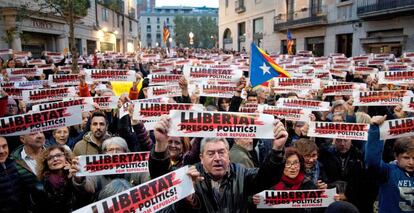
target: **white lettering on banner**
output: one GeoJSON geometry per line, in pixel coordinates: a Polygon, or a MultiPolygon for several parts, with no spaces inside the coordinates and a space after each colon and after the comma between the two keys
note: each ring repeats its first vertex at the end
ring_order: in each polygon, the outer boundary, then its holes
{"type": "Polygon", "coordinates": [[[358,140],[362,140],[366,141],[368,138],[368,134],[369,124],[355,123],[345,123],[325,122],[310,122],[309,125],[308,135],[309,137],[332,138],[345,139],[358,140]]]}
{"type": "Polygon", "coordinates": [[[259,138],[274,139],[273,126],[274,117],[271,115],[262,114],[240,113],[218,112],[206,112],[188,111],[170,110],[171,125],[169,135],[169,136],[180,137],[214,137],[253,138],[259,138]]]}
{"type": "Polygon", "coordinates": [[[262,209],[268,209],[291,208],[317,208],[326,207],[335,201],[334,197],[336,193],[336,188],[331,189],[307,190],[294,190],[284,191],[266,190],[258,194],[260,198],[260,202],[257,206],[257,208],[262,209]]]}
{"type": "Polygon", "coordinates": [[[51,130],[56,129],[60,127],[77,125],[82,123],[81,110],[81,106],[72,106],[67,108],[62,108],[45,111],[38,112],[34,112],[13,116],[0,118],[0,136],[16,136],[39,132],[51,130]]]}
{"type": "Polygon", "coordinates": [[[148,172],[148,163],[150,152],[136,152],[134,153],[111,154],[93,155],[85,155],[79,156],[79,163],[80,169],[76,176],[88,176],[107,175],[116,174],[137,173],[148,172]]]}
{"type": "Polygon", "coordinates": [[[105,213],[110,212],[114,213],[135,212],[155,212],[161,210],[170,205],[194,193],[194,187],[191,178],[186,174],[188,170],[188,166],[185,166],[160,177],[107,198],[96,202],[75,211],[73,213],[105,213]]]}
{"type": "Polygon", "coordinates": [[[413,136],[414,134],[414,118],[410,118],[387,120],[380,126],[380,139],[383,140],[392,139],[396,138],[413,136]]]}
{"type": "Polygon", "coordinates": [[[24,90],[22,93],[23,99],[26,103],[34,103],[50,101],[62,100],[63,98],[74,97],[76,93],[75,88],[73,87],[64,87],[66,88],[48,89],[24,90]]]}
{"type": "Polygon", "coordinates": [[[329,108],[330,103],[328,102],[317,101],[311,100],[295,99],[283,98],[279,98],[276,104],[277,108],[285,108],[302,109],[306,109],[314,111],[330,111],[330,106],[329,108]]]}
{"type": "Polygon", "coordinates": [[[85,73],[86,73],[85,79],[87,82],[100,81],[135,81],[136,79],[135,75],[135,71],[125,70],[120,70],[100,69],[85,69],[85,73]]]}
{"type": "Polygon", "coordinates": [[[375,91],[359,92],[357,91],[353,93],[353,106],[394,106],[403,103],[403,97],[408,96],[413,96],[413,92],[409,90],[390,90],[388,91],[375,91]]]}

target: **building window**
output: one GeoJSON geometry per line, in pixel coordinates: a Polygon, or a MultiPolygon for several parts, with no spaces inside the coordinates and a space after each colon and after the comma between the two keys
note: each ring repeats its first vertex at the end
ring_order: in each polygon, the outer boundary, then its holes
{"type": "Polygon", "coordinates": [[[253,33],[263,33],[263,18],[257,18],[259,19],[255,19],[253,22],[253,33]]]}
{"type": "Polygon", "coordinates": [[[149,24],[151,20],[148,16],[147,21],[149,24]]]}
{"type": "Polygon", "coordinates": [[[160,19],[161,18],[157,17],[157,23],[160,23],[160,19]]]}
{"type": "Polygon", "coordinates": [[[286,0],[287,5],[286,9],[287,7],[287,20],[293,20],[294,14],[294,0],[286,0]]]}
{"type": "Polygon", "coordinates": [[[170,21],[168,17],[166,20],[166,22],[169,24],[170,21]]]}
{"type": "Polygon", "coordinates": [[[322,0],[311,0],[310,2],[311,6],[310,4],[310,10],[311,16],[315,16],[321,13],[322,11],[322,0]]]}
{"type": "MultiPolygon", "coordinates": [[[[287,40],[281,40],[281,53],[284,54],[288,54],[287,45],[287,40]]],[[[292,50],[293,54],[296,54],[296,39],[293,39],[293,45],[292,47],[293,51],[292,50]]]]}
{"type": "Polygon", "coordinates": [[[119,29],[120,25],[120,17],[121,16],[117,15],[117,26],[119,29]]]}
{"type": "Polygon", "coordinates": [[[132,32],[133,30],[132,22],[133,21],[129,20],[129,31],[132,32]]]}
{"type": "Polygon", "coordinates": [[[102,8],[102,20],[104,21],[108,21],[109,17],[109,10],[106,8],[102,8]]]}
{"type": "Polygon", "coordinates": [[[147,32],[151,32],[151,25],[147,25],[147,32]]]}
{"type": "Polygon", "coordinates": [[[346,55],[346,57],[351,57],[352,55],[352,38],[353,34],[338,34],[337,36],[336,34],[337,42],[337,53],[342,53],[346,55]]]}
{"type": "Polygon", "coordinates": [[[225,0],[225,6],[227,9],[228,5],[228,0],[225,0]]]}
{"type": "Polygon", "coordinates": [[[313,37],[305,38],[305,44],[306,50],[311,51],[312,51],[314,55],[319,57],[324,55],[324,37],[322,36],[320,37],[313,37]]]}
{"type": "Polygon", "coordinates": [[[161,39],[161,34],[159,33],[156,34],[156,39],[157,41],[161,39]]]}

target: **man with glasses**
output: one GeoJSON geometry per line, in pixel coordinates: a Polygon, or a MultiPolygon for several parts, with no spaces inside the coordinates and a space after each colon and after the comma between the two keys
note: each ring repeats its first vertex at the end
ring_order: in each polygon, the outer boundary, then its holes
{"type": "MultiPolygon", "coordinates": [[[[273,128],[274,136],[272,150],[262,166],[259,168],[253,168],[249,169],[231,162],[229,156],[229,144],[225,138],[205,138],[201,141],[200,150],[200,156],[201,162],[190,168],[188,173],[192,178],[194,182],[195,193],[191,195],[184,200],[177,203],[174,207],[176,212],[246,212],[248,208],[248,204],[247,200],[249,196],[269,188],[278,182],[283,172],[285,164],[283,156],[284,154],[284,146],[288,135],[281,121],[276,121],[273,128]]],[[[168,159],[167,151],[168,143],[168,130],[170,126],[170,118],[163,115],[155,127],[155,133],[156,143],[154,148],[151,153],[150,158],[159,160],[149,164],[150,168],[164,168],[156,163],[164,162],[161,159],[168,159]]],[[[163,171],[159,173],[166,173],[169,171],[163,171]]]]}

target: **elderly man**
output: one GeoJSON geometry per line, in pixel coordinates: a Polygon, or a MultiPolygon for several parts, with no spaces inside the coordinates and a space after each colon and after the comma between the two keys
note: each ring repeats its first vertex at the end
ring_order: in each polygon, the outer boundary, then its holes
{"type": "Polygon", "coordinates": [[[7,141],[4,137],[0,137],[0,165],[1,163],[0,172],[0,212],[22,212],[26,205],[22,205],[22,192],[20,182],[20,178],[17,170],[15,161],[9,158],[9,151],[7,141]]]}
{"type": "Polygon", "coordinates": [[[253,159],[253,158],[249,152],[253,150],[253,139],[251,138],[236,138],[234,144],[230,150],[229,156],[232,163],[238,163],[248,168],[254,168],[255,166],[253,159]]]}
{"type": "MultiPolygon", "coordinates": [[[[194,181],[195,193],[174,206],[177,212],[189,211],[202,212],[247,212],[247,197],[268,188],[277,183],[282,175],[285,163],[283,157],[284,152],[283,148],[288,135],[282,123],[278,121],[274,123],[274,138],[272,150],[265,162],[260,168],[249,169],[234,163],[230,162],[229,153],[229,146],[227,140],[223,138],[205,138],[201,141],[200,150],[200,156],[201,162],[190,168],[188,173],[194,181]]],[[[164,162],[160,159],[165,159],[168,163],[167,146],[168,148],[168,130],[171,122],[167,116],[163,116],[156,126],[155,131],[156,144],[151,154],[150,158],[157,158],[160,160],[155,162],[164,162]]],[[[164,168],[154,164],[150,164],[150,167],[164,168]]]]}

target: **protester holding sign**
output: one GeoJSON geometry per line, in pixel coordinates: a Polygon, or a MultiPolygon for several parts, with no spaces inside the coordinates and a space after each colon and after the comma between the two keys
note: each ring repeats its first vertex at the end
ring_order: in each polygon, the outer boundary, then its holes
{"type": "MultiPolygon", "coordinates": [[[[273,148],[264,164],[258,169],[247,169],[237,164],[231,163],[229,157],[229,146],[227,140],[223,138],[205,138],[201,141],[200,152],[201,163],[196,164],[196,172],[191,173],[194,181],[200,176],[204,179],[200,182],[194,183],[196,193],[189,197],[184,201],[175,206],[178,212],[191,209],[196,212],[215,212],[220,211],[239,212],[243,212],[247,211],[247,197],[260,191],[270,187],[276,183],[282,175],[284,162],[282,157],[284,152],[283,148],[287,138],[287,133],[283,125],[280,121],[276,121],[273,128],[274,134],[273,148]]],[[[150,170],[161,170],[156,173],[161,174],[168,172],[169,158],[167,154],[168,140],[168,131],[170,124],[169,118],[165,116],[160,120],[155,129],[156,144],[151,154],[151,158],[154,159],[150,165],[150,170]]]]}
{"type": "Polygon", "coordinates": [[[369,137],[366,146],[366,151],[365,158],[368,172],[372,173],[380,181],[379,204],[379,213],[392,212],[414,212],[414,141],[410,138],[399,138],[394,145],[394,154],[396,161],[387,164],[382,161],[383,142],[380,137],[379,125],[383,124],[387,116],[374,116],[371,120],[372,124],[369,131],[369,137]]]}
{"type": "MultiPolygon", "coordinates": [[[[302,190],[317,189],[317,187],[312,180],[305,176],[305,163],[303,157],[299,154],[298,149],[291,147],[285,149],[285,158],[286,160],[284,168],[283,175],[278,183],[271,188],[273,190],[302,190]]],[[[311,209],[314,211],[308,211],[308,209],[297,209],[293,210],[289,209],[285,209],[283,210],[278,210],[281,212],[321,212],[318,208],[317,210],[311,209]]],[[[254,195],[253,200],[254,204],[259,204],[260,200],[259,195],[254,195]]],[[[263,210],[257,210],[257,212],[267,212],[263,210]]]]}
{"type": "Polygon", "coordinates": [[[42,182],[37,185],[31,197],[34,204],[33,208],[35,212],[70,212],[74,209],[73,206],[76,198],[69,171],[72,159],[72,152],[61,145],[53,145],[43,151],[41,155],[37,160],[37,167],[36,167],[38,179],[42,182]]]}

